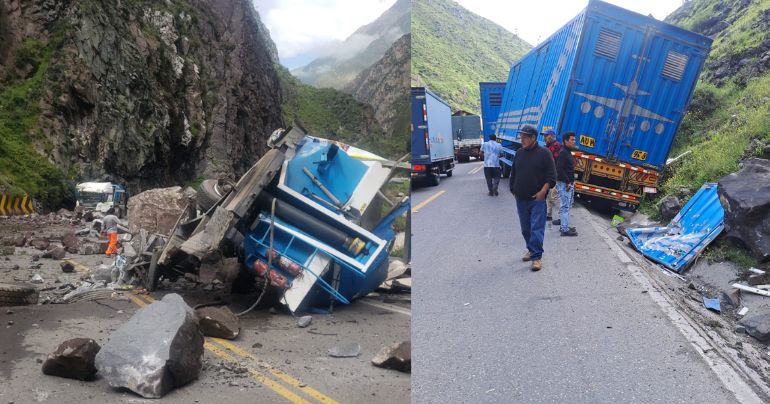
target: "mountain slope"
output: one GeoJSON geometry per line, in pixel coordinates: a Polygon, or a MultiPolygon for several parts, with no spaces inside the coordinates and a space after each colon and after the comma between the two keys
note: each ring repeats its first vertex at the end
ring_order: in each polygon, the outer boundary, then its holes
{"type": "Polygon", "coordinates": [[[398,0],[395,4],[372,23],[362,26],[343,42],[335,47],[335,51],[330,55],[318,58],[305,66],[291,70],[292,74],[305,83],[318,87],[329,87],[340,89],[349,84],[359,73],[379,60],[395,41],[410,31],[410,12],[411,8],[409,0],[398,0]]]}
{"type": "Polygon", "coordinates": [[[281,91],[274,65],[275,49],[250,0],[169,0],[161,2],[145,0],[120,1],[0,0],[0,191],[25,193],[51,207],[66,198],[71,183],[88,180],[109,180],[126,184],[131,194],[147,188],[188,182],[200,177],[228,176],[236,179],[266,151],[265,138],[281,125],[281,91]]]}
{"type": "Polygon", "coordinates": [[[375,118],[373,107],[358,101],[349,94],[330,88],[318,88],[302,83],[283,67],[279,67],[279,75],[281,83],[283,101],[282,106],[283,118],[287,125],[298,119],[311,135],[332,139],[339,140],[387,157],[401,156],[398,151],[385,147],[382,141],[384,137],[383,130],[375,118]]]}
{"type": "Polygon", "coordinates": [[[736,171],[742,158],[752,156],[770,157],[764,151],[764,145],[770,142],[770,1],[719,0],[695,0],[686,3],[668,17],[666,21],[714,38],[711,52],[706,62],[690,106],[677,135],[673,155],[689,150],[694,152],[666,173],[664,192],[668,194],[678,194],[685,197],[699,188],[703,182],[714,181],[729,173],[736,171]]]}
{"type": "Polygon", "coordinates": [[[388,143],[398,150],[407,151],[403,146],[407,144],[409,137],[409,91],[411,51],[411,35],[405,35],[396,41],[379,61],[359,74],[353,82],[346,87],[345,91],[351,93],[355,99],[370,105],[374,108],[375,118],[382,124],[388,143]]]}
{"type": "Polygon", "coordinates": [[[412,12],[412,86],[426,86],[440,95],[454,108],[479,113],[479,92],[478,83],[482,81],[506,81],[511,63],[523,56],[532,47],[527,43],[498,25],[465,9],[451,0],[414,0],[412,12]]]}

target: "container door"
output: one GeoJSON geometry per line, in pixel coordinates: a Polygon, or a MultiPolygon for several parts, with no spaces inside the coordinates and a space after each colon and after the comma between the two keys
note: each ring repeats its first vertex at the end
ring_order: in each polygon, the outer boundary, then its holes
{"type": "Polygon", "coordinates": [[[572,130],[577,133],[579,148],[584,151],[609,158],[614,157],[619,135],[625,132],[637,98],[649,95],[646,91],[639,87],[639,77],[644,66],[646,42],[650,40],[650,35],[642,27],[625,24],[600,14],[594,14],[587,18],[583,47],[576,69],[573,90],[562,130],[572,130]]]}
{"type": "Polygon", "coordinates": [[[411,143],[412,161],[423,162],[427,162],[429,159],[428,124],[427,119],[427,109],[425,97],[425,93],[415,92],[413,90],[411,103],[412,107],[411,113],[412,119],[411,129],[412,129],[411,143]]]}
{"type": "Polygon", "coordinates": [[[683,117],[687,103],[698,76],[699,69],[706,52],[658,32],[648,32],[649,38],[644,54],[644,58],[633,81],[635,96],[629,100],[625,109],[625,123],[615,145],[614,155],[618,160],[658,169],[664,165],[680,122],[683,117]]]}

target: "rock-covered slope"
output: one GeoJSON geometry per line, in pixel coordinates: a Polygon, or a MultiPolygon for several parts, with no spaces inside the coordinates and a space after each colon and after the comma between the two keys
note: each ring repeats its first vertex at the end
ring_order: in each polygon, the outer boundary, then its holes
{"type": "Polygon", "coordinates": [[[707,181],[713,181],[738,170],[740,160],[753,156],[769,158],[770,142],[770,0],[691,0],[667,17],[666,21],[713,38],[712,48],[703,70],[691,104],[678,133],[672,156],[690,150],[694,151],[666,173],[664,187],[666,193],[687,197],[707,181]]]}
{"type": "Polygon", "coordinates": [[[352,81],[359,73],[379,60],[395,41],[410,32],[410,18],[411,4],[410,0],[397,0],[395,4],[372,23],[362,26],[336,47],[335,51],[330,54],[316,59],[305,66],[292,70],[292,74],[305,83],[322,88],[327,87],[342,89],[352,81]]]}
{"type": "Polygon", "coordinates": [[[143,0],[70,1],[66,0],[0,0],[0,133],[0,186],[8,190],[28,192],[50,204],[65,194],[51,192],[60,180],[108,180],[126,183],[134,191],[154,186],[186,182],[202,176],[239,176],[264,152],[266,136],[281,125],[281,88],[275,67],[276,51],[250,0],[169,0],[162,2],[143,0]],[[46,168],[42,174],[17,162],[15,153],[46,168]]]}
{"type": "Polygon", "coordinates": [[[411,56],[411,35],[405,35],[395,42],[379,61],[359,74],[356,79],[344,90],[351,93],[357,100],[371,105],[374,109],[376,119],[382,124],[384,132],[394,146],[407,151],[404,147],[409,137],[409,92],[411,56]]]}
{"type": "Polygon", "coordinates": [[[414,0],[412,12],[412,86],[427,86],[440,95],[454,108],[479,113],[479,90],[478,83],[482,81],[506,81],[511,63],[517,60],[532,47],[524,41],[496,24],[467,10],[452,0],[414,0]]]}

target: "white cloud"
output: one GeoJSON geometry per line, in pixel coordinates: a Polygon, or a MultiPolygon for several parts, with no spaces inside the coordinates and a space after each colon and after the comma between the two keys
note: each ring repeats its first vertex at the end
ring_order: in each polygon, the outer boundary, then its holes
{"type": "MultiPolygon", "coordinates": [[[[586,7],[589,1],[540,0],[528,1],[470,0],[455,0],[465,8],[494,22],[512,32],[531,44],[535,45],[545,39],[570,20],[586,7]]],[[[683,4],[682,0],[606,0],[608,2],[638,13],[646,15],[651,14],[660,21],[683,4]]]]}
{"type": "MultiPolygon", "coordinates": [[[[350,36],[356,29],[373,21],[394,4],[396,0],[253,0],[277,47],[280,59],[284,59],[310,52],[317,54],[327,53],[336,44],[350,36]]],[[[366,42],[365,47],[372,39],[362,38],[355,45],[366,42]]]]}

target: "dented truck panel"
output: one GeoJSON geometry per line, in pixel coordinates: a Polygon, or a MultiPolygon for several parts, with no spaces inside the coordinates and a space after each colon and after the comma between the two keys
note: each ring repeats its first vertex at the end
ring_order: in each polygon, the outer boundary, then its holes
{"type": "Polygon", "coordinates": [[[693,262],[699,253],[719,235],[724,228],[724,210],[719,200],[716,183],[707,183],[694,195],[669,224],[665,227],[639,228],[626,230],[628,235],[634,247],[647,257],[676,272],[682,272],[693,262]]]}
{"type": "Polygon", "coordinates": [[[159,264],[168,268],[190,261],[199,262],[214,254],[237,255],[241,257],[246,270],[256,276],[266,278],[269,284],[280,290],[281,300],[292,311],[328,308],[335,302],[347,303],[374,290],[387,277],[388,249],[395,236],[389,228],[397,216],[409,207],[409,197],[405,198],[369,230],[360,226],[362,215],[382,207],[371,203],[391,177],[391,170],[383,167],[381,158],[337,142],[307,136],[303,131],[295,129],[287,135],[294,140],[284,141],[266,154],[203,216],[179,225],[160,257],[159,264]]]}

